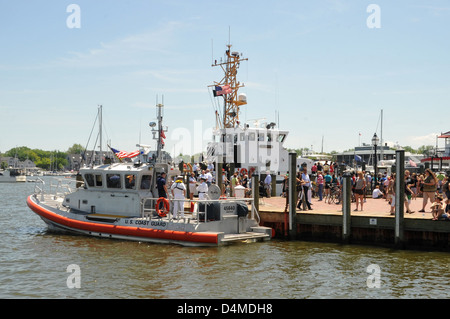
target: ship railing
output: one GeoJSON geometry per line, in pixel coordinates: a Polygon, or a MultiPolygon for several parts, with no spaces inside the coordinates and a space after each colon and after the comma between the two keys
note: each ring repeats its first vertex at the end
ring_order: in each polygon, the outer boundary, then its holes
{"type": "MultiPolygon", "coordinates": [[[[204,222],[206,223],[209,222],[207,208],[206,210],[207,204],[215,202],[244,202],[250,205],[249,213],[250,215],[250,219],[255,219],[259,225],[260,221],[260,217],[258,212],[254,204],[253,205],[254,199],[252,198],[247,198],[229,197],[231,198],[213,200],[215,199],[195,199],[191,200],[186,198],[187,199],[180,199],[168,198],[170,207],[169,212],[167,216],[170,220],[174,218],[173,214],[172,209],[174,202],[181,201],[185,204],[187,203],[189,207],[194,206],[194,210],[184,211],[185,219],[190,219],[197,223],[204,222]],[[200,210],[200,203],[204,203],[205,212],[200,210]]],[[[160,219],[156,212],[156,204],[159,198],[146,197],[141,200],[141,217],[151,219],[160,219]]]]}
{"type": "Polygon", "coordinates": [[[34,192],[35,196],[41,195],[41,200],[44,200],[44,195],[47,194],[52,196],[55,198],[59,197],[63,197],[69,193],[73,192],[74,188],[75,180],[69,180],[69,181],[58,178],[51,179],[49,184],[46,184],[44,180],[38,177],[35,181],[34,188],[34,192]]]}
{"type": "Polygon", "coordinates": [[[45,181],[38,177],[35,181],[34,186],[34,190],[33,192],[36,197],[39,195],[41,196],[41,201],[44,201],[45,187],[45,181]]]}
{"type": "Polygon", "coordinates": [[[60,178],[54,178],[50,183],[50,194],[54,195],[56,197],[63,197],[68,194],[73,192],[74,188],[75,181],[73,180],[64,180],[60,178]],[[56,182],[55,184],[52,182],[56,182]]]}

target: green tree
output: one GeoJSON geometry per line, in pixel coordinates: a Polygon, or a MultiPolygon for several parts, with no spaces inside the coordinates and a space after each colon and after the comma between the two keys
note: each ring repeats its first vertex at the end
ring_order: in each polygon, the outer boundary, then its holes
{"type": "Polygon", "coordinates": [[[434,153],[434,147],[431,145],[426,145],[428,146],[423,145],[418,148],[418,152],[419,154],[430,155],[434,153]]]}
{"type": "Polygon", "coordinates": [[[67,151],[68,154],[82,154],[84,151],[84,147],[82,145],[78,144],[73,144],[67,151]]]}
{"type": "Polygon", "coordinates": [[[37,157],[36,153],[31,150],[30,148],[23,146],[19,147],[17,147],[10,150],[5,153],[5,156],[10,157],[17,157],[21,161],[23,161],[27,159],[34,161],[38,158],[37,157]]]}
{"type": "Polygon", "coordinates": [[[67,156],[67,152],[53,151],[48,151],[37,149],[31,149],[27,147],[23,146],[21,147],[17,147],[9,150],[2,156],[12,157],[16,157],[21,161],[28,159],[34,162],[36,166],[46,170],[51,169],[55,169],[60,170],[68,165],[67,156]]]}

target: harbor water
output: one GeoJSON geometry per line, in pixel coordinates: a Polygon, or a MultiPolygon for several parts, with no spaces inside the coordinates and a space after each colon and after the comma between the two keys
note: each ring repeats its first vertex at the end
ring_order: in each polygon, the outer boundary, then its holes
{"type": "Polygon", "coordinates": [[[379,299],[416,298],[425,299],[450,298],[450,254],[445,252],[400,250],[378,247],[309,242],[276,240],[259,243],[242,243],[223,247],[199,248],[133,242],[50,233],[44,222],[26,206],[26,197],[33,192],[34,183],[0,184],[0,299],[16,298],[53,299],[68,298],[93,299],[97,298],[128,299],[245,299],[249,298],[268,299],[339,299],[344,298],[379,299]]]}

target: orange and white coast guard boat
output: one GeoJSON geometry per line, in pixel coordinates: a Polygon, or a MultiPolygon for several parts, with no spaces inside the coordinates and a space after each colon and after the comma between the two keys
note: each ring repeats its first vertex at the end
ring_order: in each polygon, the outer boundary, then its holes
{"type": "MultiPolygon", "coordinates": [[[[142,151],[133,163],[116,163],[82,168],[74,186],[62,185],[62,179],[57,185],[45,185],[43,179],[37,179],[34,193],[27,198],[27,203],[31,210],[41,217],[50,230],[62,231],[92,236],[159,243],[171,243],[192,246],[215,246],[234,242],[270,240],[272,236],[272,228],[259,226],[259,217],[251,199],[241,198],[219,199],[220,192],[216,185],[211,186],[206,200],[195,200],[193,211],[185,211],[182,218],[175,219],[172,210],[176,199],[171,198],[167,199],[158,198],[155,180],[164,172],[168,174],[167,179],[169,185],[173,171],[169,164],[159,161],[161,137],[159,137],[157,158],[150,158],[142,151]],[[159,210],[159,202],[163,202],[164,208],[159,210]],[[47,186],[51,188],[53,192],[46,191],[47,186]]],[[[162,132],[162,118],[159,114],[159,136],[162,132]]],[[[190,201],[185,198],[184,203],[190,207],[190,201]]],[[[161,110],[162,105],[158,104],[161,110]]]]}

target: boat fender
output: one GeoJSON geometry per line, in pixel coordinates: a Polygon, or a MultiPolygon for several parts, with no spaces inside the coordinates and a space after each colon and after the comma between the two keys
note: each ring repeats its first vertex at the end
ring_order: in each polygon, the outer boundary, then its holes
{"type": "Polygon", "coordinates": [[[168,199],[163,197],[161,197],[157,200],[156,205],[156,211],[159,217],[166,217],[168,212],[170,211],[170,205],[168,199]],[[163,203],[163,210],[160,210],[160,206],[161,200],[163,203]]]}

